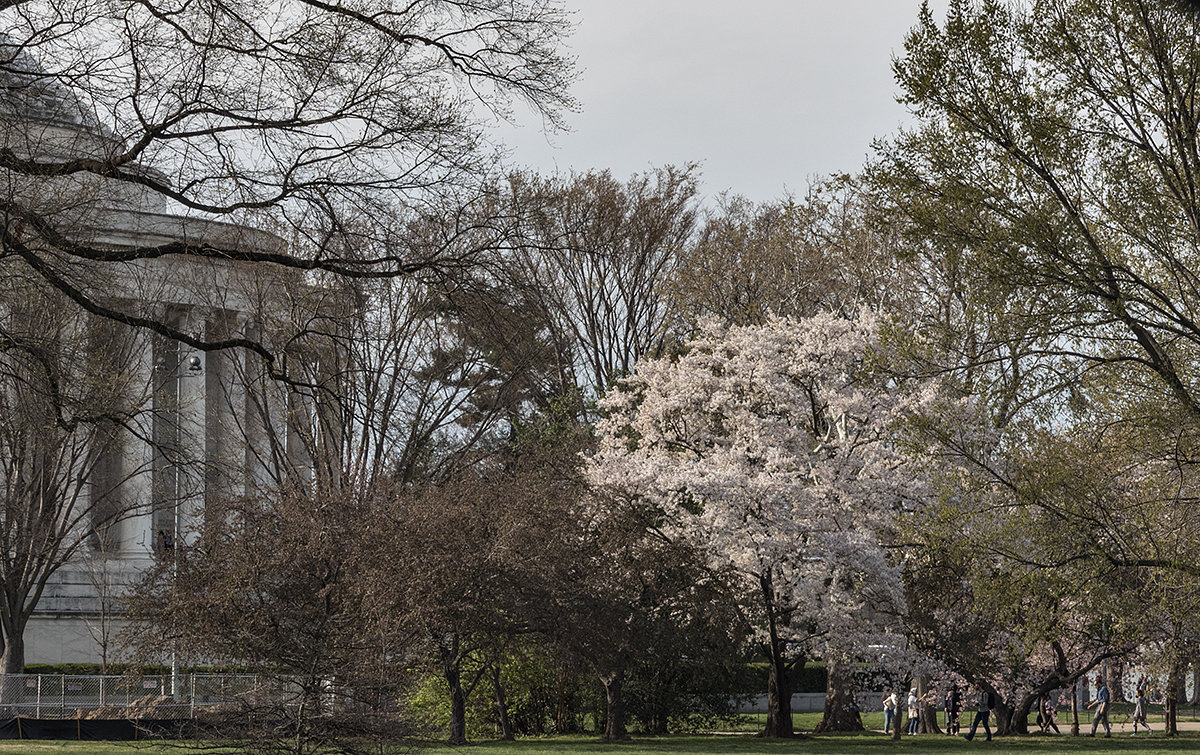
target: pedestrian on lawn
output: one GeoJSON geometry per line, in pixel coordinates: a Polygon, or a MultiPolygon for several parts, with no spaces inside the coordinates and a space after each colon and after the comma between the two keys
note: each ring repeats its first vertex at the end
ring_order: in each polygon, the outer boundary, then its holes
{"type": "Polygon", "coordinates": [[[990,712],[994,705],[993,695],[985,690],[981,685],[976,685],[976,714],[973,720],[971,728],[965,739],[969,741],[973,740],[978,726],[982,723],[986,736],[986,741],[991,741],[992,735],[989,724],[990,712]]]}
{"type": "Polygon", "coordinates": [[[916,687],[910,689],[907,701],[908,715],[908,734],[914,734],[918,733],[919,721],[919,714],[918,699],[916,693],[916,687]]]}
{"type": "Polygon", "coordinates": [[[1147,722],[1147,713],[1146,708],[1147,704],[1148,678],[1143,674],[1139,676],[1136,688],[1135,697],[1135,707],[1133,719],[1134,730],[1131,736],[1136,735],[1139,724],[1143,726],[1148,734],[1152,731],[1147,722]]]}
{"type": "Polygon", "coordinates": [[[885,722],[884,733],[888,734],[892,725],[900,726],[896,718],[896,714],[898,703],[898,699],[895,692],[891,692],[883,697],[882,703],[885,717],[885,722]]]}
{"type": "Polygon", "coordinates": [[[959,734],[959,719],[961,711],[961,707],[960,692],[957,683],[952,683],[944,699],[944,706],[946,717],[946,734],[951,736],[959,734]]]}
{"type": "Polygon", "coordinates": [[[1097,688],[1096,698],[1086,707],[1098,706],[1092,722],[1091,732],[1089,736],[1095,736],[1099,724],[1103,722],[1106,738],[1111,738],[1111,728],[1109,722],[1109,708],[1110,700],[1109,691],[1102,676],[1097,674],[1095,681],[1097,688]]]}

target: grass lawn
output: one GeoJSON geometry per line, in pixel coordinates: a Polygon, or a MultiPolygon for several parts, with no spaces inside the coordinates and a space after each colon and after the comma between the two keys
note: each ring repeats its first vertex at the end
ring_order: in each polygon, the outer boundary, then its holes
{"type": "MultiPolygon", "coordinates": [[[[887,755],[894,753],[934,753],[940,755],[962,755],[985,752],[1009,755],[1038,755],[1054,753],[1136,753],[1140,755],[1160,755],[1200,751],[1200,732],[1185,732],[1174,738],[1158,736],[1116,737],[1112,739],[1038,735],[971,742],[938,735],[905,736],[898,744],[878,733],[816,736],[789,741],[766,740],[747,734],[677,736],[637,739],[621,744],[603,744],[590,737],[560,737],[522,739],[516,742],[481,741],[464,749],[432,744],[425,752],[429,755],[639,755],[696,755],[735,753],[740,755],[887,755]]],[[[121,743],[41,741],[0,741],[0,755],[180,755],[187,747],[121,743]]]]}
{"type": "MultiPolygon", "coordinates": [[[[1161,715],[1149,717],[1155,732],[1152,736],[1117,734],[1111,739],[1033,734],[1025,737],[1006,737],[987,742],[980,738],[973,742],[941,735],[905,736],[898,744],[878,732],[810,736],[789,741],[765,740],[753,735],[763,725],[758,716],[747,716],[739,731],[720,734],[636,738],[620,744],[602,744],[593,736],[568,736],[521,739],[515,742],[479,740],[465,749],[432,743],[423,751],[428,755],[676,755],[732,753],[747,755],[885,755],[900,753],[952,755],[987,752],[1008,755],[1050,755],[1054,753],[1116,752],[1143,755],[1164,755],[1168,753],[1200,752],[1200,731],[1185,731],[1174,738],[1163,737],[1161,715]]],[[[145,743],[42,741],[0,741],[0,755],[180,755],[189,749],[186,744],[153,745],[145,743]]],[[[811,730],[821,718],[821,713],[796,713],[793,720],[798,731],[811,730]]],[[[882,728],[882,712],[863,716],[867,727],[882,728]]],[[[1060,712],[1059,724],[1064,733],[1070,730],[1070,712],[1060,712]]],[[[1116,705],[1112,715],[1114,726],[1127,718],[1121,705],[1116,705]]],[[[1181,710],[1180,722],[1197,720],[1196,709],[1181,710]]],[[[1090,716],[1081,716],[1081,728],[1085,733],[1090,726],[1090,716]]],[[[399,748],[395,755],[408,755],[413,750],[399,748]]],[[[971,717],[964,715],[964,722],[969,723],[971,717]]]]}
{"type": "Polygon", "coordinates": [[[176,747],[151,746],[143,743],[101,742],[85,742],[46,740],[0,740],[0,754],[5,755],[166,755],[180,755],[180,749],[176,747]]]}
{"type": "MultiPolygon", "coordinates": [[[[817,736],[789,741],[766,740],[750,735],[677,736],[636,740],[615,745],[599,743],[593,739],[565,737],[521,740],[513,743],[483,742],[470,747],[470,755],[605,755],[612,753],[624,755],[737,753],[741,755],[888,755],[892,753],[935,753],[949,755],[985,752],[1012,755],[1029,755],[1059,753],[1121,752],[1149,755],[1200,751],[1200,733],[1186,732],[1175,738],[1151,737],[1078,738],[1034,735],[1027,737],[998,738],[990,742],[932,735],[904,737],[898,744],[878,733],[869,734],[817,736]]],[[[456,749],[443,746],[435,749],[430,755],[448,755],[456,749]]]]}

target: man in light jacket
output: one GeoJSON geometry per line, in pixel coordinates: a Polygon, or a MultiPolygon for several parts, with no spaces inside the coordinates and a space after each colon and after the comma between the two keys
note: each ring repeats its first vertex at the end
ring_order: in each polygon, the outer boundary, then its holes
{"type": "Polygon", "coordinates": [[[1102,675],[1097,675],[1095,681],[1097,688],[1096,698],[1086,706],[1090,709],[1094,706],[1098,706],[1092,722],[1091,732],[1089,736],[1095,736],[1098,725],[1102,720],[1106,732],[1104,737],[1111,738],[1111,730],[1108,717],[1110,698],[1109,692],[1102,675]]]}

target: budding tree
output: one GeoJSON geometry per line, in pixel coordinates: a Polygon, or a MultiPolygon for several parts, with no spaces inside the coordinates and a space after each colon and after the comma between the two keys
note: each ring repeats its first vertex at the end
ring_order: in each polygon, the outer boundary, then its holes
{"type": "Polygon", "coordinates": [[[788,671],[837,636],[842,647],[877,629],[882,616],[898,614],[903,603],[900,581],[878,538],[896,512],[915,504],[924,494],[922,485],[908,474],[895,442],[896,427],[916,401],[872,367],[878,325],[870,315],[851,321],[827,314],[801,320],[774,318],[759,326],[725,328],[709,322],[679,360],[647,360],[601,403],[610,415],[601,423],[602,443],[589,468],[592,484],[633,494],[659,513],[660,529],[666,537],[695,540],[705,548],[713,565],[732,569],[739,577],[744,610],[756,627],[761,648],[769,663],[769,711],[765,736],[792,737],[788,671]]]}

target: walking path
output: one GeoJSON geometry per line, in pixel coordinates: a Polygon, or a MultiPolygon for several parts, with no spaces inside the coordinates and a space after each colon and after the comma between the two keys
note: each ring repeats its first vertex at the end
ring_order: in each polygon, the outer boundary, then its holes
{"type": "MultiPolygon", "coordinates": [[[[1128,722],[1112,722],[1113,734],[1130,735],[1133,731],[1132,721],[1128,722]]],[[[1200,731],[1200,721],[1177,721],[1177,729],[1181,731],[1200,731]]],[[[1161,736],[1165,726],[1161,720],[1156,722],[1150,719],[1151,735],[1161,736]]],[[[1090,722],[1085,730],[1081,722],[1081,731],[1090,732],[1090,722]]],[[[1146,733],[1144,729],[1139,729],[1138,734],[1140,736],[1146,733]]],[[[1063,728],[1061,721],[1059,723],[1060,729],[1063,728]]]]}
{"type": "MultiPolygon", "coordinates": [[[[1127,737],[1133,735],[1133,728],[1132,721],[1111,721],[1113,736],[1127,737]]],[[[1177,721],[1177,727],[1178,731],[1200,731],[1200,721],[1177,721]]],[[[1149,736],[1163,737],[1164,725],[1161,720],[1155,721],[1151,718],[1150,725],[1152,730],[1149,736]]],[[[1061,720],[1056,721],[1063,736],[1070,736],[1070,720],[1061,720]]],[[[1085,736],[1090,733],[1090,721],[1081,721],[1080,726],[1081,735],[1085,736]]],[[[1137,736],[1146,736],[1145,729],[1139,729],[1137,736]]],[[[1103,727],[1098,730],[1097,737],[1103,737],[1103,727]]],[[[1031,732],[1036,730],[1036,726],[1031,723],[1030,728],[1031,732]]],[[[963,726],[963,731],[969,730],[969,726],[963,726]]],[[[982,728],[977,735],[982,737],[982,728]]],[[[873,730],[883,733],[881,728],[873,730]]],[[[916,736],[905,733],[903,736],[916,736]]],[[[993,731],[995,731],[993,719],[993,731]]]]}

